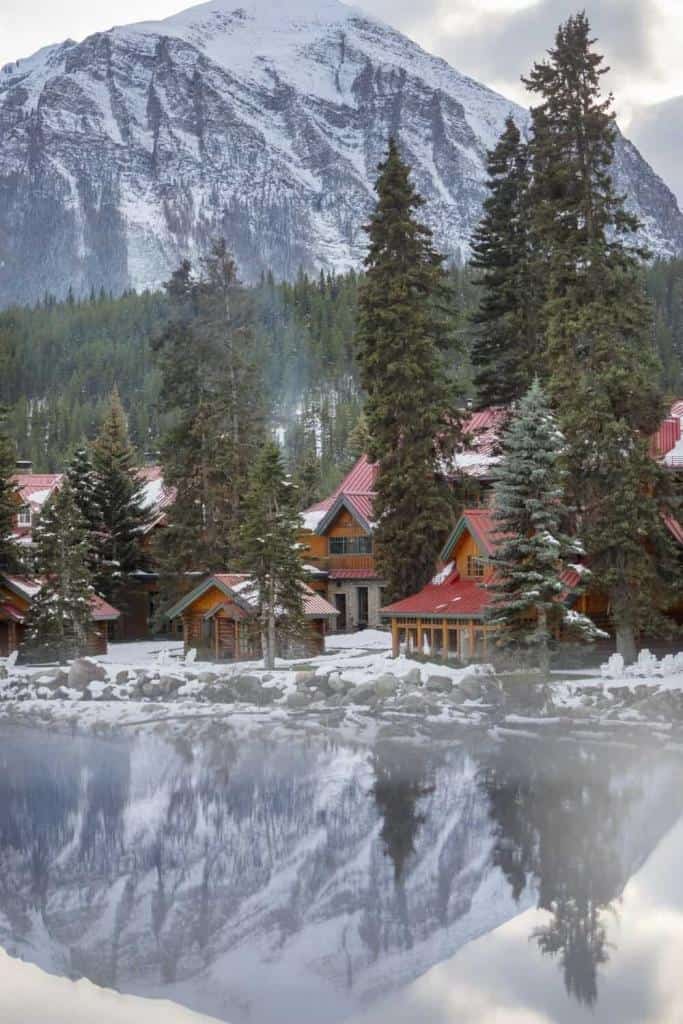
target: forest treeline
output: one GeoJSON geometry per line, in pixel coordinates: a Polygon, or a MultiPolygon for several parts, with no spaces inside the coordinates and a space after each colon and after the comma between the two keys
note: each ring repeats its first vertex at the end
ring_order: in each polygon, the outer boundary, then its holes
{"type": "MultiPolygon", "coordinates": [[[[170,312],[165,292],[111,296],[101,293],[83,301],[56,302],[48,297],[34,308],[13,308],[0,312],[0,403],[8,406],[10,430],[20,458],[32,460],[36,472],[59,471],[81,440],[95,438],[105,416],[112,387],[117,386],[129,418],[131,438],[140,454],[157,451],[169,417],[160,404],[161,377],[152,343],[163,331],[170,312]]],[[[295,283],[277,283],[268,277],[250,290],[255,308],[257,342],[263,364],[267,406],[273,410],[291,466],[303,465],[318,445],[320,487],[333,487],[356,453],[355,427],[363,404],[353,348],[359,275],[352,273],[313,279],[301,274],[295,283]]],[[[668,395],[683,393],[683,259],[654,262],[645,272],[653,311],[653,328],[663,368],[662,386],[668,395]]],[[[464,388],[463,399],[475,396],[467,363],[473,329],[469,320],[478,306],[478,290],[473,281],[474,272],[467,268],[451,270],[455,298],[452,313],[459,349],[459,384],[464,388]]]]}

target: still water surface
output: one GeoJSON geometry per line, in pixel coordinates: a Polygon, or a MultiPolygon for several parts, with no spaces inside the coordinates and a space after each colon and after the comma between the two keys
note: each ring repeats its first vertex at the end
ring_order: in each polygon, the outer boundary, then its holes
{"type": "Polygon", "coordinates": [[[443,738],[435,743],[387,736],[367,745],[319,733],[286,735],[263,728],[244,733],[222,726],[199,735],[135,735],[112,739],[80,738],[10,727],[0,729],[0,946],[53,972],[143,995],[163,996],[236,1024],[329,1024],[340,1021],[368,1024],[533,1024],[608,1021],[672,1024],[683,1019],[683,758],[657,745],[602,745],[569,737],[443,738]]]}

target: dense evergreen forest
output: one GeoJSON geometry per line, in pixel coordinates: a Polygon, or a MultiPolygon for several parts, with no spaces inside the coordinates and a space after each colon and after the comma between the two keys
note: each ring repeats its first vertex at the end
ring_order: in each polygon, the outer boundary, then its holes
{"type": "MultiPolygon", "coordinates": [[[[86,301],[58,303],[49,298],[34,308],[11,308],[0,313],[0,403],[8,406],[11,435],[15,438],[19,457],[32,460],[36,471],[58,471],[83,438],[92,439],[101,425],[113,385],[117,385],[129,417],[132,440],[140,452],[156,451],[169,414],[159,406],[161,378],[152,343],[162,333],[168,317],[168,303],[164,292],[111,296],[100,293],[86,301]]],[[[359,277],[352,273],[342,276],[311,279],[302,274],[295,283],[277,283],[268,277],[252,289],[256,312],[256,327],[267,390],[266,401],[292,466],[303,466],[315,451],[320,456],[318,485],[322,490],[334,485],[355,454],[358,441],[355,429],[363,400],[353,350],[359,277]]],[[[653,306],[653,325],[664,370],[663,388],[670,395],[683,393],[683,260],[655,262],[646,272],[648,290],[653,306]]],[[[455,297],[453,306],[456,334],[461,340],[459,381],[470,388],[468,359],[471,337],[470,317],[479,303],[472,269],[451,271],[455,297]]]]}

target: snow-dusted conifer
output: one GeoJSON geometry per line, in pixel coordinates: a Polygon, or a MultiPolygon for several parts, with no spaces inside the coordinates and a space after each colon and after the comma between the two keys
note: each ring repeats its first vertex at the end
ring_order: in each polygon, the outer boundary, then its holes
{"type": "Polygon", "coordinates": [[[91,618],[91,579],[87,564],[88,542],[87,525],[76,504],[71,486],[67,480],[44,506],[33,533],[33,542],[35,565],[42,587],[33,600],[22,647],[22,658],[32,661],[64,661],[86,652],[91,618]]]}
{"type": "Polygon", "coordinates": [[[116,605],[119,591],[126,575],[144,567],[145,557],[142,545],[142,531],[147,521],[147,514],[142,505],[140,485],[136,474],[135,453],[129,438],[127,421],[116,387],[111,394],[110,405],[99,434],[93,446],[93,461],[97,482],[96,499],[102,519],[103,529],[99,547],[98,568],[95,583],[97,591],[116,605]]]}
{"type": "MultiPolygon", "coordinates": [[[[527,651],[542,669],[547,670],[553,639],[569,614],[562,598],[568,587],[561,577],[567,561],[581,554],[581,542],[569,538],[562,530],[569,513],[563,501],[563,480],[560,458],[564,442],[540,384],[536,379],[516,409],[503,436],[503,457],[496,473],[494,497],[494,518],[499,545],[492,560],[496,575],[490,587],[495,594],[489,621],[497,627],[496,637],[501,646],[527,651]]],[[[570,613],[571,625],[588,635],[596,628],[576,613],[570,613]]]]}
{"type": "Polygon", "coordinates": [[[299,551],[298,536],[301,526],[294,489],[286,474],[280,448],[273,442],[266,442],[255,464],[245,504],[245,517],[242,529],[243,566],[252,575],[257,596],[264,662],[267,668],[273,668],[278,639],[291,639],[303,636],[305,628],[303,613],[303,586],[305,574],[299,551]]]}
{"type": "Polygon", "coordinates": [[[91,571],[95,574],[99,571],[100,551],[105,532],[99,497],[99,481],[89,448],[83,443],[74,452],[66,468],[66,477],[72,488],[75,503],[87,525],[88,537],[88,561],[91,571]]]}

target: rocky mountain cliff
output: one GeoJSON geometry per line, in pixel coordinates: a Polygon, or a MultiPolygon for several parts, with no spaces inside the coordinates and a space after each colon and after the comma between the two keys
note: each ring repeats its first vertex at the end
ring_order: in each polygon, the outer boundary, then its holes
{"type": "MultiPolygon", "coordinates": [[[[300,267],[342,270],[359,265],[367,242],[362,227],[372,200],[372,183],[389,133],[398,135],[419,189],[429,202],[427,214],[439,245],[455,259],[465,258],[484,194],[484,160],[510,110],[524,123],[526,112],[432,56],[397,31],[336,0],[296,0],[280,6],[264,0],[215,0],[160,22],[114,28],[77,43],[67,41],[4,67],[0,73],[0,305],[34,300],[49,291],[62,297],[71,285],[77,295],[101,286],[114,291],[159,286],[182,257],[197,258],[213,235],[224,234],[237,256],[245,280],[270,267],[277,277],[293,277],[300,267]]],[[[620,139],[615,177],[643,222],[645,239],[659,255],[683,252],[683,218],[670,191],[626,140],[620,139]]]]}

